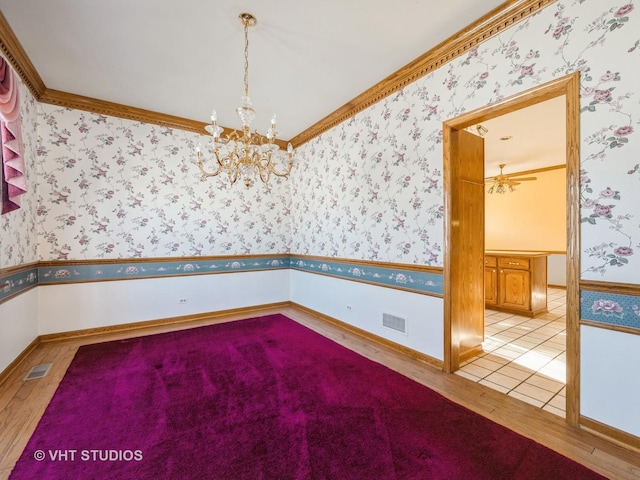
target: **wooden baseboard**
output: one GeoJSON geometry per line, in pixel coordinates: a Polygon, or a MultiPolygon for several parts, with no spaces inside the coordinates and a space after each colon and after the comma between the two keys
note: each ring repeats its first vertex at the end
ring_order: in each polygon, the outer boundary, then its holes
{"type": "Polygon", "coordinates": [[[40,337],[36,337],[6,368],[0,373],[0,387],[4,384],[15,370],[20,366],[23,361],[41,342],[40,337]]]}
{"type": "Polygon", "coordinates": [[[391,349],[401,354],[423,362],[439,369],[443,369],[443,362],[439,360],[410,348],[364,330],[342,321],[316,311],[301,305],[294,302],[290,302],[290,306],[297,309],[314,316],[323,321],[354,334],[355,334],[370,342],[378,344],[391,349]]]}
{"type": "Polygon", "coordinates": [[[204,313],[175,317],[108,326],[91,328],[65,332],[42,335],[38,338],[42,342],[48,342],[64,340],[74,338],[99,335],[106,333],[125,332],[165,325],[180,324],[195,322],[206,319],[223,319],[227,317],[237,316],[246,314],[251,315],[261,311],[281,308],[289,306],[290,302],[286,301],[270,304],[266,304],[248,307],[244,307],[204,313]]]}
{"type": "Polygon", "coordinates": [[[580,416],[579,420],[581,428],[592,434],[600,437],[610,442],[628,450],[632,450],[640,453],[640,437],[638,437],[610,426],[584,416],[580,416]]]}
{"type": "Polygon", "coordinates": [[[363,338],[371,342],[379,344],[405,355],[423,362],[440,369],[443,369],[443,362],[427,355],[384,338],[329,316],[290,301],[259,305],[183,316],[98,327],[41,335],[35,339],[0,375],[0,385],[8,378],[11,372],[17,368],[26,356],[41,343],[60,341],[83,337],[98,336],[103,334],[132,332],[159,326],[174,325],[182,325],[199,322],[206,320],[214,320],[223,321],[228,318],[253,315],[257,313],[271,311],[287,307],[292,307],[314,316],[319,319],[363,338]]]}

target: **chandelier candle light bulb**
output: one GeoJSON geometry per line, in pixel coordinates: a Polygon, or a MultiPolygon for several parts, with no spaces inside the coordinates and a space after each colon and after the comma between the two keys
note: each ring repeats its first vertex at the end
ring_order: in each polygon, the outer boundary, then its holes
{"type": "Polygon", "coordinates": [[[217,124],[217,114],[214,109],[211,115],[211,124],[206,126],[205,130],[213,136],[213,172],[205,169],[202,149],[198,146],[196,150],[196,163],[205,178],[218,176],[222,172],[226,172],[228,181],[231,186],[241,177],[246,187],[253,185],[256,177],[267,185],[272,175],[288,178],[293,166],[294,150],[290,142],[287,147],[287,154],[288,162],[283,171],[276,170],[274,163],[279,148],[275,141],[278,133],[276,129],[276,114],[271,118],[271,125],[264,137],[257,132],[251,133],[250,128],[251,121],[255,118],[255,111],[249,97],[248,74],[248,28],[255,25],[257,21],[251,14],[242,13],[239,17],[244,27],[245,46],[244,51],[245,62],[244,67],[244,93],[240,105],[236,110],[242,123],[242,131],[232,131],[223,135],[224,129],[217,124]],[[221,150],[222,145],[226,146],[224,154],[221,150]]]}

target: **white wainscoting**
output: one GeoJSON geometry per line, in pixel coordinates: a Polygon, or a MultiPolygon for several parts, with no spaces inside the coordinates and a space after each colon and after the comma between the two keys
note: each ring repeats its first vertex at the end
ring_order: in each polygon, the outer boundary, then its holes
{"type": "Polygon", "coordinates": [[[24,350],[38,335],[38,306],[39,288],[34,288],[0,304],[0,372],[4,371],[24,350]]]}
{"type": "Polygon", "coordinates": [[[425,354],[439,360],[443,360],[444,339],[443,322],[443,298],[436,297],[387,288],[306,272],[291,270],[291,301],[354,326],[371,333],[425,354]],[[407,319],[407,335],[400,333],[382,326],[382,313],[387,313],[407,319]]]}
{"type": "Polygon", "coordinates": [[[640,376],[637,369],[640,364],[640,336],[616,331],[588,326],[581,326],[581,366],[580,370],[581,390],[580,414],[636,436],[640,436],[640,408],[638,400],[640,396],[640,376]]]}
{"type": "Polygon", "coordinates": [[[268,271],[246,272],[101,282],[43,286],[39,287],[40,295],[39,334],[46,334],[175,317],[280,302],[289,301],[289,269],[268,271]],[[186,299],[186,303],[181,303],[180,299],[186,299]]]}

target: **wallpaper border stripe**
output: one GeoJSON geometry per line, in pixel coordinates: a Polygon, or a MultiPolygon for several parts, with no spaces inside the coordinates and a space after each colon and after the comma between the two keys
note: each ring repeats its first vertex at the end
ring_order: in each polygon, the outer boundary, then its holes
{"type": "Polygon", "coordinates": [[[580,324],[595,327],[600,327],[633,334],[640,334],[640,285],[634,284],[585,280],[581,280],[580,285],[580,324]]]}
{"type": "Polygon", "coordinates": [[[364,283],[403,290],[416,293],[442,297],[444,289],[443,277],[442,273],[433,273],[433,267],[429,267],[429,271],[416,270],[414,266],[407,265],[402,268],[397,264],[386,265],[381,263],[375,264],[350,260],[315,257],[311,258],[303,256],[291,255],[290,268],[296,270],[364,283]]]}
{"type": "Polygon", "coordinates": [[[109,281],[156,278],[178,276],[272,270],[289,268],[289,258],[275,255],[264,257],[230,257],[222,259],[212,259],[204,258],[196,260],[190,259],[172,259],[160,260],[156,259],[146,262],[132,262],[128,261],[81,264],[64,264],[39,266],[39,284],[46,285],[90,282],[97,281],[109,281]]]}
{"type": "Polygon", "coordinates": [[[32,263],[18,267],[0,270],[0,304],[39,285],[38,268],[37,264],[32,263]]]}
{"type": "Polygon", "coordinates": [[[413,265],[307,256],[302,255],[275,254],[271,255],[247,255],[216,257],[198,257],[135,259],[79,260],[42,262],[0,270],[0,303],[36,286],[139,279],[271,270],[292,268],[298,270],[422,294],[443,296],[442,268],[413,265]]]}

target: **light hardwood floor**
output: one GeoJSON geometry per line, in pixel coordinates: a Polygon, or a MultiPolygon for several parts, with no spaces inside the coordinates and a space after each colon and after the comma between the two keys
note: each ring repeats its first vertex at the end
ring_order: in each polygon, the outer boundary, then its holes
{"type": "Polygon", "coordinates": [[[283,307],[240,314],[225,315],[186,323],[162,325],[121,332],[114,332],[40,343],[0,387],[0,479],[7,479],[80,345],[163,332],[279,312],[364,356],[389,367],[440,393],[451,400],[540,443],[612,479],[640,479],[640,452],[629,451],[587,432],[569,427],[562,418],[517,399],[506,396],[484,385],[473,383],[457,375],[445,373],[427,364],[340,328],[295,307],[283,307]],[[27,381],[23,380],[32,365],[53,362],[51,372],[45,378],[27,381]]]}

